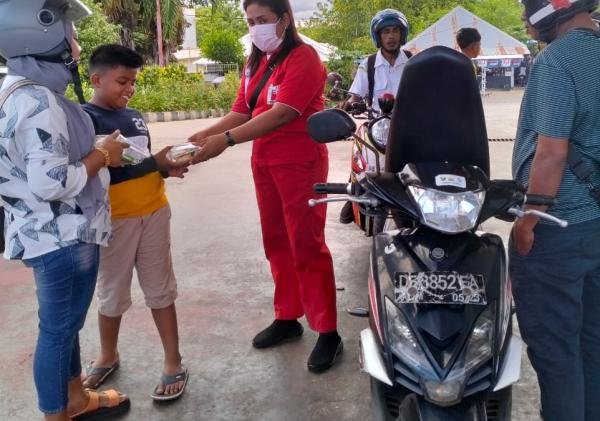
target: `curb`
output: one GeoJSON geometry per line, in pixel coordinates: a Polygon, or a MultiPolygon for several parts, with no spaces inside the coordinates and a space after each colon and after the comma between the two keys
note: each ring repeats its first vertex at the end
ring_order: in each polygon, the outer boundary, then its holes
{"type": "Polygon", "coordinates": [[[141,113],[146,123],[166,122],[196,119],[202,119],[219,117],[223,117],[228,111],[221,109],[210,109],[212,110],[196,111],[179,111],[155,112],[141,113]]]}

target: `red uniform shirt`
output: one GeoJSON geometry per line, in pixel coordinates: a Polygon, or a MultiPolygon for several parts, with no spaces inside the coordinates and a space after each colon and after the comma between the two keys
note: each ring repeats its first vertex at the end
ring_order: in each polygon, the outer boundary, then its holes
{"type": "MultiPolygon", "coordinates": [[[[326,77],[326,71],[316,52],[309,45],[300,45],[292,50],[288,55],[275,69],[258,97],[252,116],[256,116],[271,109],[274,103],[284,104],[296,110],[300,115],[297,119],[268,134],[254,140],[252,158],[257,165],[276,165],[309,161],[317,159],[320,152],[325,152],[326,147],[315,142],[311,139],[307,131],[307,118],[316,112],[323,110],[324,106],[323,90],[326,77]]],[[[248,69],[242,78],[237,98],[231,110],[243,114],[250,114],[248,103],[261,79],[266,68],[267,60],[265,56],[255,74],[247,80],[248,74],[248,69]]]]}

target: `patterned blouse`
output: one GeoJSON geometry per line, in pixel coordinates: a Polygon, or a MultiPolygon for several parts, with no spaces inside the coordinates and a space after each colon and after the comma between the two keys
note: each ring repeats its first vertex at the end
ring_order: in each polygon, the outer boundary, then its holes
{"type": "MultiPolygon", "coordinates": [[[[110,211],[107,192],[110,179],[107,169],[103,168],[99,173],[106,200],[91,221],[86,218],[77,204],[77,198],[88,181],[86,167],[80,162],[69,162],[68,150],[69,140],[66,115],[50,90],[37,84],[18,88],[8,99],[0,111],[0,197],[5,213],[5,232],[6,246],[4,257],[8,259],[27,259],[39,256],[79,242],[107,245],[110,235],[110,211]]],[[[3,82],[1,91],[21,78],[9,75],[3,82]]]]}

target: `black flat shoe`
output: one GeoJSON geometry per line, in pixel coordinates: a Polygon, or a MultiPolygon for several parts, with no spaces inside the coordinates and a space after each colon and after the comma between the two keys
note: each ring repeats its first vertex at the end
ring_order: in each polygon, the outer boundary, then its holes
{"type": "Polygon", "coordinates": [[[336,360],[337,356],[341,354],[343,350],[343,342],[337,331],[319,334],[319,337],[315,346],[309,357],[307,364],[308,370],[314,373],[320,373],[325,371],[334,365],[336,360]]]}
{"type": "Polygon", "coordinates": [[[274,322],[268,327],[256,335],[253,340],[252,343],[254,347],[259,349],[271,347],[283,342],[298,338],[303,334],[303,326],[296,320],[274,320],[274,322]]]}
{"type": "Polygon", "coordinates": [[[340,213],[340,217],[339,219],[341,224],[349,224],[353,222],[354,222],[354,214],[353,209],[352,202],[348,201],[344,205],[340,213]]]}

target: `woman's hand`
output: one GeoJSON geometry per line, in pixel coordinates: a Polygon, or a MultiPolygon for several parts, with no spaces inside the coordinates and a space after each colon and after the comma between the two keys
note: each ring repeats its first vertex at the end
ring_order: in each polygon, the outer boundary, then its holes
{"type": "MultiPolygon", "coordinates": [[[[227,139],[224,134],[218,134],[202,139],[202,149],[193,156],[192,160],[192,164],[197,164],[197,163],[206,161],[219,155],[228,147],[227,139]]],[[[194,143],[198,145],[200,144],[194,143]]]]}
{"type": "Polygon", "coordinates": [[[206,143],[208,140],[207,132],[205,130],[201,130],[199,131],[188,138],[189,142],[194,144],[197,146],[203,147],[206,143]]]}
{"type": "Polygon", "coordinates": [[[123,154],[123,150],[129,147],[126,143],[119,141],[118,138],[120,136],[120,132],[121,131],[117,130],[111,134],[107,136],[99,142],[97,146],[105,149],[108,153],[111,167],[119,167],[123,165],[122,154],[123,154]]]}

